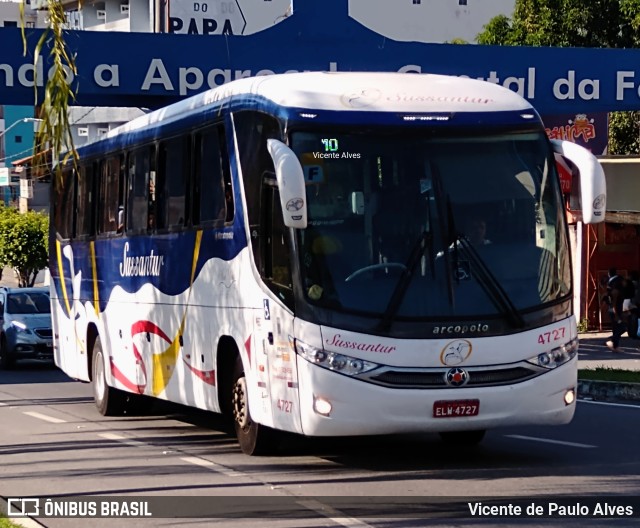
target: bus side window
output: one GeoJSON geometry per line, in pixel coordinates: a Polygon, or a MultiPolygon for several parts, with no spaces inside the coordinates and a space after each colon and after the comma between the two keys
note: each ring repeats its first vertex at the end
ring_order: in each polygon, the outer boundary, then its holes
{"type": "Polygon", "coordinates": [[[146,231],[148,223],[148,211],[149,199],[148,194],[151,156],[153,151],[151,147],[144,147],[130,153],[128,163],[128,205],[127,230],[134,233],[146,231]]]}
{"type": "Polygon", "coordinates": [[[119,157],[115,156],[102,161],[100,174],[101,178],[99,189],[100,194],[99,201],[100,211],[98,229],[99,234],[108,234],[115,233],[117,229],[119,199],[120,181],[121,176],[120,171],[121,165],[119,157]]]}
{"type": "Polygon", "coordinates": [[[193,206],[193,221],[195,225],[213,221],[217,225],[221,225],[228,221],[233,219],[233,200],[230,177],[230,173],[223,126],[219,125],[199,132],[195,138],[195,164],[193,206]],[[228,192],[225,186],[228,185],[228,192]]]}
{"type": "Polygon", "coordinates": [[[261,274],[264,272],[263,255],[261,248],[266,243],[263,239],[266,227],[261,212],[264,202],[261,197],[264,190],[262,178],[265,172],[274,172],[273,162],[267,149],[267,140],[271,138],[279,140],[282,136],[279,123],[274,117],[256,111],[244,111],[233,114],[234,124],[240,157],[240,161],[248,215],[251,244],[256,265],[261,274]]]}
{"type": "Polygon", "coordinates": [[[263,202],[264,228],[265,236],[263,236],[263,265],[262,274],[269,288],[289,307],[293,309],[294,303],[289,245],[289,230],[284,224],[284,219],[280,199],[280,194],[277,188],[265,185],[263,192],[263,202]]]}
{"type": "Polygon", "coordinates": [[[93,163],[89,163],[80,167],[78,178],[78,182],[76,202],[76,226],[75,233],[76,237],[84,237],[92,235],[94,230],[94,221],[95,195],[94,184],[95,186],[94,176],[95,172],[93,163]]]}
{"type": "Polygon", "coordinates": [[[186,202],[186,169],[189,165],[188,160],[188,136],[183,136],[160,143],[159,151],[158,178],[157,184],[158,200],[156,211],[156,218],[159,227],[175,228],[185,226],[186,202]]]}
{"type": "Polygon", "coordinates": [[[75,204],[76,179],[77,181],[76,171],[72,169],[65,169],[61,179],[56,177],[54,180],[54,198],[55,202],[54,209],[54,225],[56,232],[61,239],[68,239],[74,237],[74,208],[69,205],[75,204]]]}
{"type": "Polygon", "coordinates": [[[153,154],[150,160],[153,164],[149,172],[147,197],[148,195],[148,208],[147,229],[150,231],[154,231],[158,226],[156,219],[160,210],[159,200],[157,192],[157,174],[155,168],[155,157],[153,154]]]}
{"type": "Polygon", "coordinates": [[[125,228],[126,208],[126,184],[127,166],[126,153],[120,154],[120,165],[118,181],[118,205],[116,222],[117,226],[117,233],[124,233],[125,228]]]}
{"type": "Polygon", "coordinates": [[[224,190],[226,213],[225,221],[228,223],[232,223],[235,215],[235,207],[231,173],[229,156],[227,146],[227,138],[224,132],[224,128],[220,125],[220,137],[221,159],[222,173],[224,190]]]}

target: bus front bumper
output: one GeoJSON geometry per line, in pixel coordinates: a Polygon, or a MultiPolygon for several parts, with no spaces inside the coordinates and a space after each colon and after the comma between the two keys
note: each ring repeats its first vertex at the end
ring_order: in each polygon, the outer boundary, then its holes
{"type": "Polygon", "coordinates": [[[311,436],[344,436],[475,430],[518,425],[556,425],[569,423],[574,415],[577,380],[577,358],[559,367],[527,381],[507,386],[450,388],[444,389],[409,389],[384,387],[345,376],[314,365],[298,357],[300,406],[303,434],[311,436]],[[474,416],[458,416],[436,417],[434,407],[435,401],[478,400],[478,413],[474,416]],[[567,405],[565,397],[568,391],[573,391],[573,402],[567,405]]]}

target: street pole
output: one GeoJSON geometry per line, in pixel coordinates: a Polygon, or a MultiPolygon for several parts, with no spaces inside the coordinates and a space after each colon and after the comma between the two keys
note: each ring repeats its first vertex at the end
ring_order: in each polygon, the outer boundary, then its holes
{"type": "Polygon", "coordinates": [[[26,117],[16,121],[13,123],[8,127],[1,131],[0,132],[0,138],[4,136],[8,131],[12,129],[16,126],[23,123],[34,122],[41,122],[42,120],[43,119],[26,117]]]}

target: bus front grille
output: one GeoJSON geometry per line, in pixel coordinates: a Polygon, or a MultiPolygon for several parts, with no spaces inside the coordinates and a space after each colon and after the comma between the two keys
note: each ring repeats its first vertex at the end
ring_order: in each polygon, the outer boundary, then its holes
{"type": "MultiPolygon", "coordinates": [[[[373,383],[393,388],[409,388],[441,389],[453,388],[445,380],[450,369],[400,369],[388,368],[382,372],[378,370],[370,373],[366,380],[373,383]]],[[[519,383],[525,381],[542,374],[545,370],[529,364],[524,365],[520,365],[503,368],[465,368],[469,379],[462,388],[505,385],[519,383]]]]}

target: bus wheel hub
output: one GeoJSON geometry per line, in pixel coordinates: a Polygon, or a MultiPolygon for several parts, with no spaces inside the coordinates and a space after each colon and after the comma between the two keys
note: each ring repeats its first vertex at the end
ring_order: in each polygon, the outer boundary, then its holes
{"type": "Polygon", "coordinates": [[[246,390],[246,378],[241,378],[236,381],[233,389],[232,396],[233,417],[235,421],[240,427],[245,428],[249,425],[249,421],[247,405],[246,390]]]}

